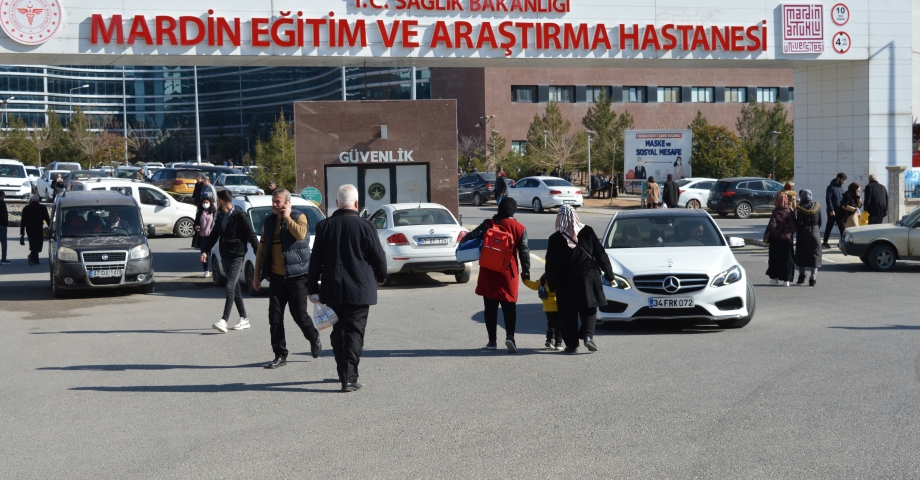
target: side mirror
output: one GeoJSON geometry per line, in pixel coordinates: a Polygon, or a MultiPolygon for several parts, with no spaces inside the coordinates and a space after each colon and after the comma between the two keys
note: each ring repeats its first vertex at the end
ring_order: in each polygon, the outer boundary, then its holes
{"type": "Polygon", "coordinates": [[[165,198],[163,198],[157,203],[162,206],[169,206],[169,200],[165,198]]]}
{"type": "Polygon", "coordinates": [[[367,209],[362,209],[360,213],[360,217],[366,219],[368,219],[370,215],[367,209]]]}
{"type": "Polygon", "coordinates": [[[735,249],[740,248],[744,248],[746,245],[745,239],[740,237],[728,237],[728,241],[730,248],[735,249]]]}
{"type": "Polygon", "coordinates": [[[155,227],[153,224],[149,224],[146,226],[147,236],[151,237],[155,236],[155,231],[156,233],[155,227]]]}

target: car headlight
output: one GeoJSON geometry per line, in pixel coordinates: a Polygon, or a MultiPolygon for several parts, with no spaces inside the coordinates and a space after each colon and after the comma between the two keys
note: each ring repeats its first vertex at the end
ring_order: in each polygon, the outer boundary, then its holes
{"type": "Polygon", "coordinates": [[[73,262],[78,262],[79,260],[78,254],[75,250],[65,247],[60,247],[57,252],[57,256],[60,261],[73,262]]]}
{"type": "Polygon", "coordinates": [[[129,256],[129,259],[133,260],[146,258],[150,256],[149,248],[145,245],[138,245],[131,249],[129,256]]]}
{"type": "Polygon", "coordinates": [[[853,238],[851,233],[845,233],[843,241],[845,242],[843,243],[853,243],[853,238]]]}
{"type": "Polygon", "coordinates": [[[601,279],[603,285],[620,289],[626,290],[631,289],[631,285],[626,278],[615,274],[612,282],[607,280],[602,274],[601,279]]]}
{"type": "Polygon", "coordinates": [[[22,187],[27,187],[28,189],[32,185],[30,181],[25,181],[27,182],[23,182],[22,187]]]}
{"type": "Polygon", "coordinates": [[[737,282],[741,280],[743,276],[740,266],[736,265],[716,275],[711,284],[714,287],[719,287],[729,285],[737,282]]]}

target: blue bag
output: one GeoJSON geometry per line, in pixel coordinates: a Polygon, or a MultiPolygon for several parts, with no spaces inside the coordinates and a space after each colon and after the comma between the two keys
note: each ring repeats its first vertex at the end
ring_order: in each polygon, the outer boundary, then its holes
{"type": "Polygon", "coordinates": [[[458,263],[466,263],[479,260],[483,244],[483,240],[480,238],[476,238],[464,242],[457,246],[456,255],[458,263]]]}

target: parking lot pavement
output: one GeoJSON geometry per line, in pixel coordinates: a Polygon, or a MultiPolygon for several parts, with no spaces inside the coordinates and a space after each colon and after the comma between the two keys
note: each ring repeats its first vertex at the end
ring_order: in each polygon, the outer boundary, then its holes
{"type": "MultiPolygon", "coordinates": [[[[315,361],[308,355],[309,345],[288,321],[289,366],[275,371],[261,368],[271,359],[265,297],[245,298],[253,328],[221,335],[211,329],[223,301],[223,290],[202,283],[164,282],[153,295],[98,293],[52,301],[47,284],[47,263],[28,271],[23,247],[11,245],[14,270],[0,269],[0,360],[3,366],[0,406],[0,478],[69,478],[442,477],[578,476],[627,478],[698,477],[723,478],[915,478],[920,476],[920,412],[920,335],[915,288],[920,264],[901,263],[892,274],[873,273],[860,264],[829,264],[820,271],[817,288],[767,286],[765,249],[745,248],[736,254],[757,291],[757,314],[749,327],[725,331],[706,324],[650,322],[597,332],[600,352],[567,356],[543,350],[545,320],[536,292],[521,288],[517,355],[482,349],[486,341],[481,299],[473,293],[476,279],[461,285],[440,274],[398,278],[371,310],[360,373],[367,387],[354,394],[339,394],[327,330],[321,334],[327,350],[315,361]]],[[[199,268],[186,239],[156,238],[151,241],[159,270],[190,276],[199,268]]],[[[534,242],[548,236],[554,216],[521,212],[534,242]]],[[[536,276],[543,264],[533,262],[536,276]]]]}

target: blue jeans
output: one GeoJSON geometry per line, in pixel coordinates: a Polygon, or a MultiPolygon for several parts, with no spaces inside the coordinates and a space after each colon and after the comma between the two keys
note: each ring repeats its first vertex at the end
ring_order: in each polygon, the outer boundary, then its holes
{"type": "Polygon", "coordinates": [[[8,227],[4,226],[0,228],[0,251],[2,251],[2,257],[0,257],[0,261],[7,261],[7,248],[8,241],[7,237],[8,227]]]}

